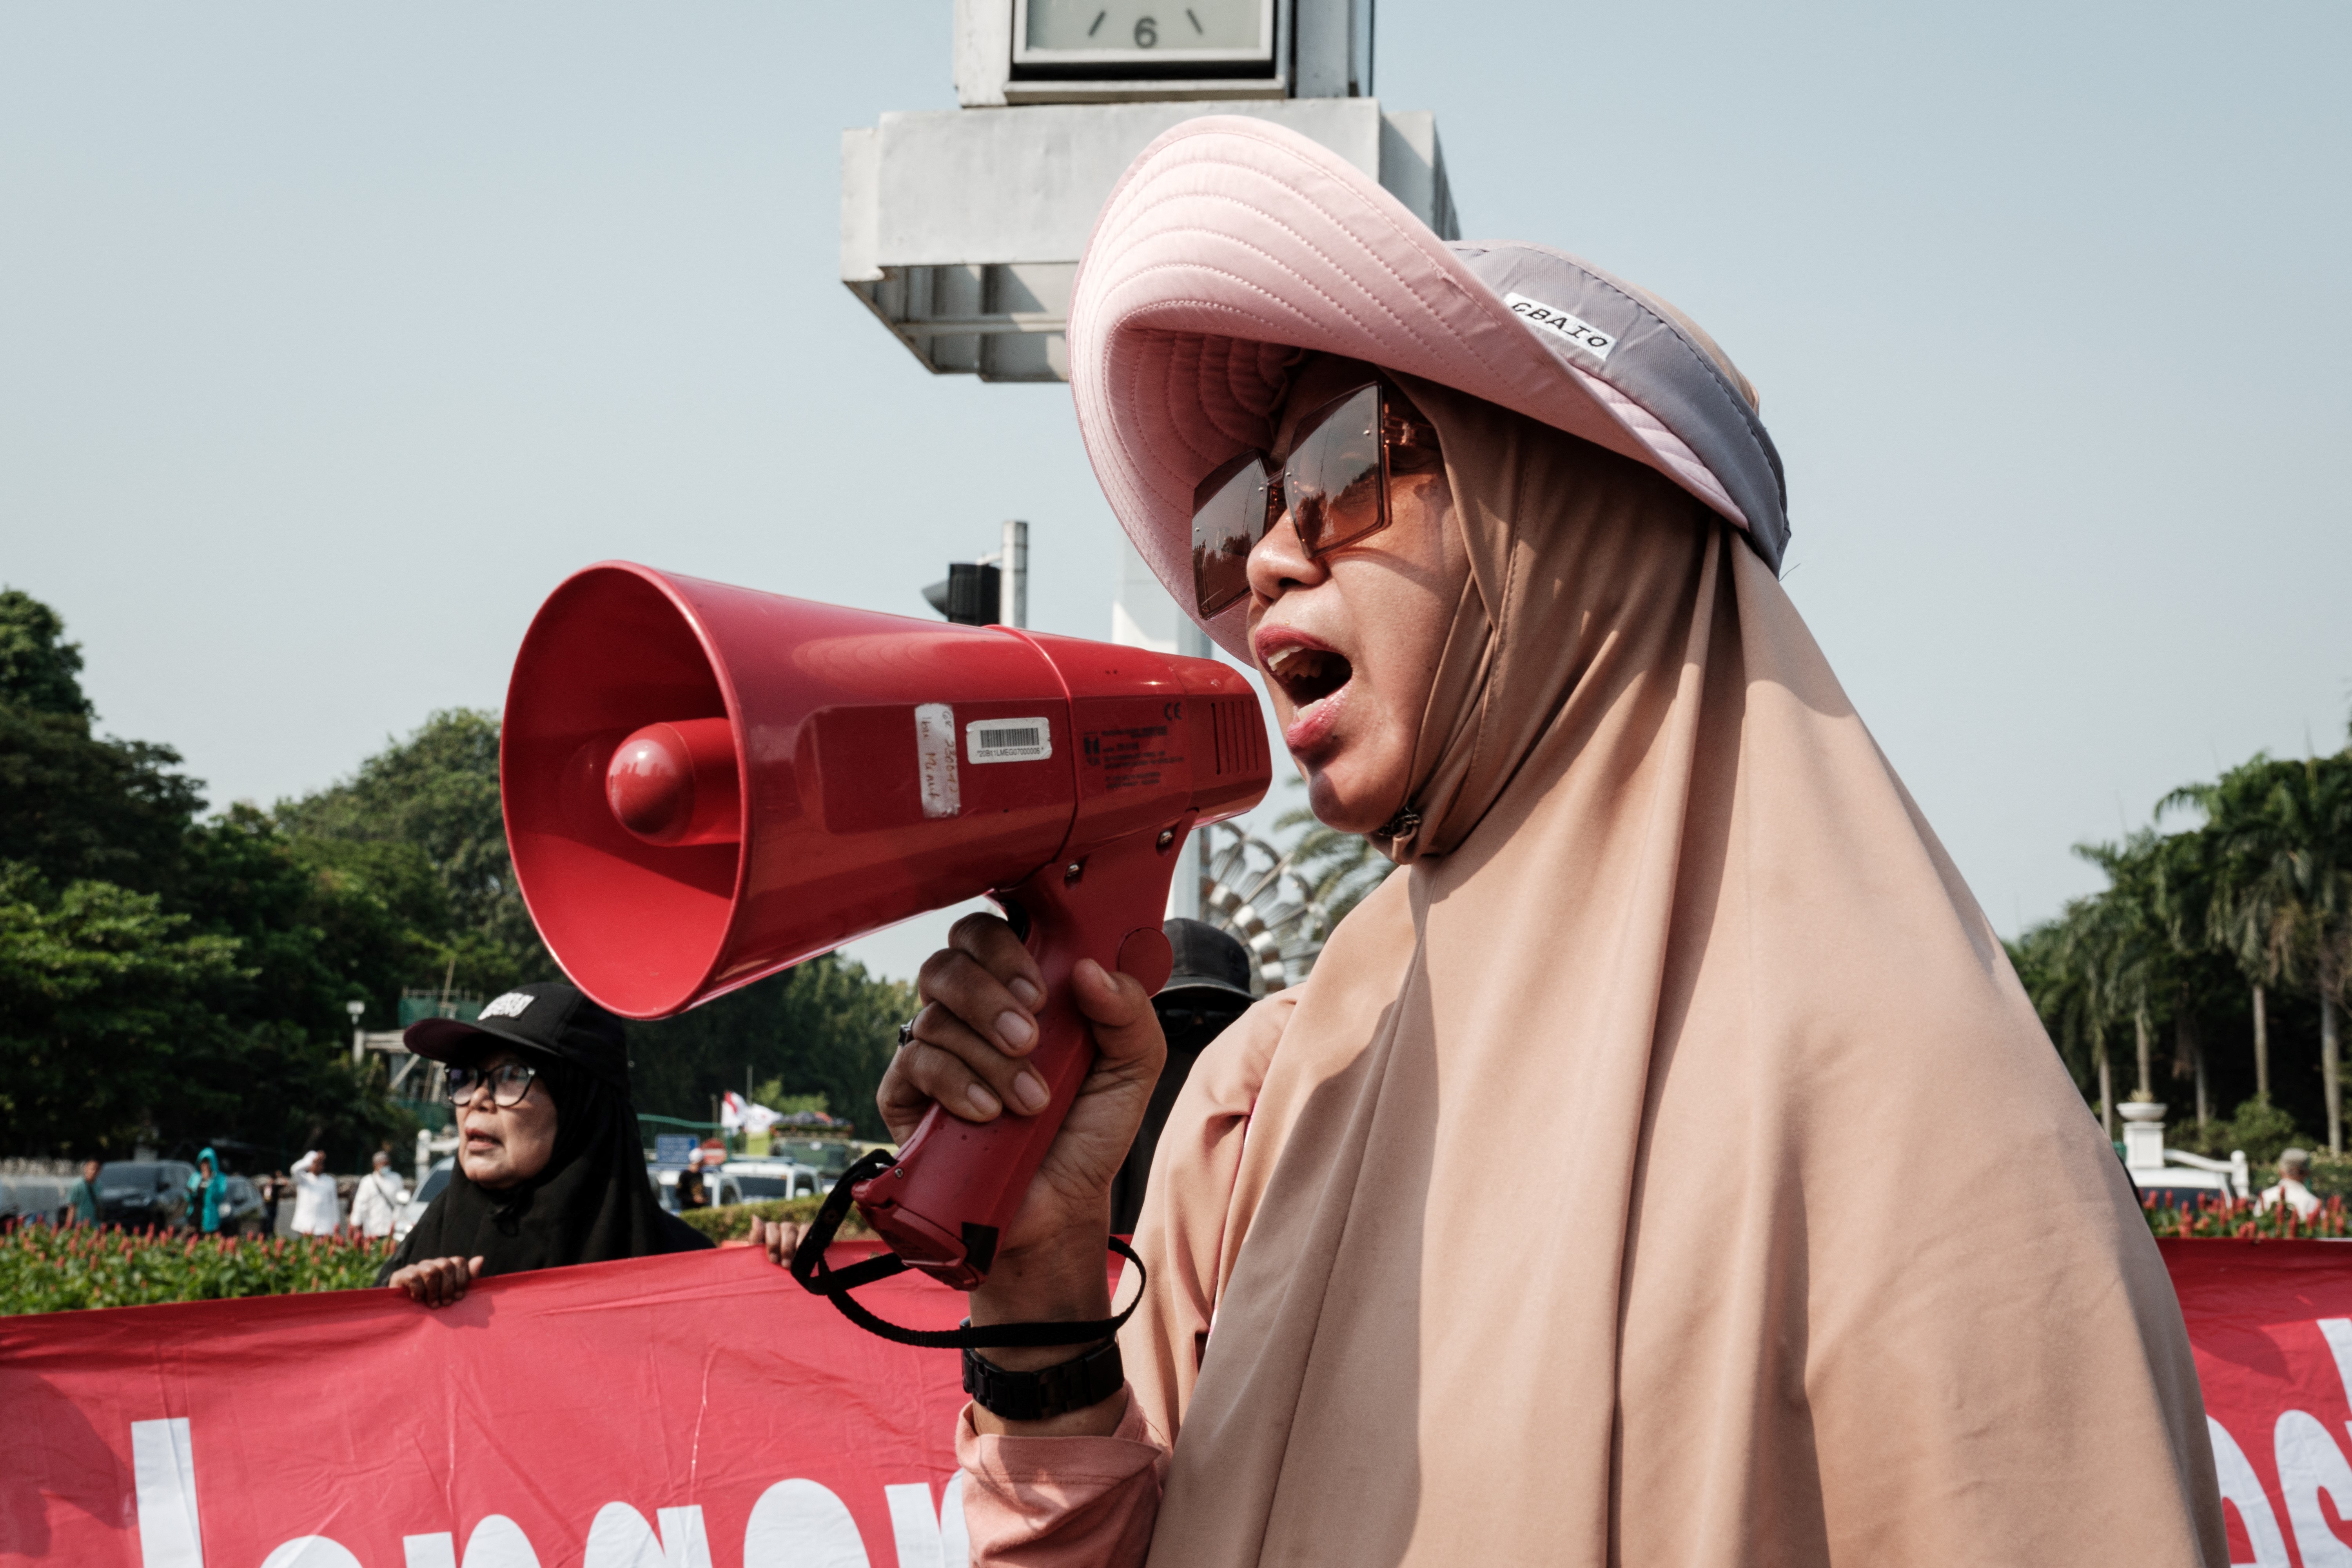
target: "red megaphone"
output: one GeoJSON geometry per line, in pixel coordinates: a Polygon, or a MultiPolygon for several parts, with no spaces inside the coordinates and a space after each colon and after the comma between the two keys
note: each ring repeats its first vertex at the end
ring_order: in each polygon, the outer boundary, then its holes
{"type": "Polygon", "coordinates": [[[1068,994],[1069,971],[1087,956],[1160,987],[1171,962],[1160,924],[1188,830],[1250,808],[1269,785],[1269,752],[1255,696],[1240,674],[1217,662],[1006,628],[954,626],[819,604],[609,562],[583,570],[558,586],[527,631],[509,689],[501,736],[501,796],[517,880],[541,936],[572,981],[612,1012],[640,1020],[668,1016],[910,916],[986,893],[1020,915],[1048,988],[1031,1064],[1053,1092],[1046,1110],[975,1126],[930,1110],[890,1171],[856,1189],[870,1224],[907,1262],[961,1289],[978,1284],[1090,1064],[1094,1045],[1068,994]]]}

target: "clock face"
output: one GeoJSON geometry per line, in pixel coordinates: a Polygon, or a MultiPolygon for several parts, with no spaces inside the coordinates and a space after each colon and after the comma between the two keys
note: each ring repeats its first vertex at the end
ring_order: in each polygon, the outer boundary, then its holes
{"type": "Polygon", "coordinates": [[[1153,58],[1179,61],[1264,59],[1271,56],[1272,0],[1025,0],[1018,24],[1016,58],[1026,64],[1092,58],[1142,65],[1153,58]]]}

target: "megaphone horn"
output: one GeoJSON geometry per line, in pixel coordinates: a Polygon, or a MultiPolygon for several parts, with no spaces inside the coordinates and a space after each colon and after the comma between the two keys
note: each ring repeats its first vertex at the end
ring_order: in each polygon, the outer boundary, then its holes
{"type": "Polygon", "coordinates": [[[1082,957],[1164,984],[1170,961],[1160,921],[1181,846],[1192,827],[1248,810],[1270,783],[1269,752],[1255,694],[1241,674],[1217,662],[1005,628],[954,626],[834,606],[607,562],[573,574],[549,597],[526,634],[509,690],[501,737],[501,787],[510,848],[523,898],[555,958],[587,994],[626,1018],[664,1017],[913,915],[987,893],[1020,915],[1048,988],[1030,1062],[1053,1092],[1046,1110],[972,1127],[932,1108],[888,1174],[858,1190],[869,1220],[908,1262],[964,1289],[977,1282],[1092,1060],[1092,1042],[1068,995],[1068,973],[1082,957]]]}

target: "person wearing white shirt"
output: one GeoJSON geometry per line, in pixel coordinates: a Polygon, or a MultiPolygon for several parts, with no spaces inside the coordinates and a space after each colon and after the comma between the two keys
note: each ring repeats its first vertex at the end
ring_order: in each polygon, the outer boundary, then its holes
{"type": "Polygon", "coordinates": [[[318,1150],[306,1152],[292,1167],[291,1177],[296,1192],[296,1207],[290,1228],[299,1235],[332,1235],[341,1221],[334,1178],[323,1173],[323,1153],[318,1150]]]}
{"type": "Polygon", "coordinates": [[[2305,1185],[2311,1157],[2302,1149],[2291,1147],[2281,1152],[2278,1162],[2279,1183],[2263,1190],[2258,1198],[2258,1213],[2267,1213],[2282,1201],[2290,1205],[2301,1220],[2309,1220],[2321,1207],[2321,1202],[2305,1185]]]}
{"type": "Polygon", "coordinates": [[[359,1181],[354,1192],[349,1221],[352,1229],[373,1240],[392,1235],[400,1207],[408,1200],[406,1187],[390,1167],[389,1154],[380,1151],[373,1155],[372,1172],[359,1181]]]}

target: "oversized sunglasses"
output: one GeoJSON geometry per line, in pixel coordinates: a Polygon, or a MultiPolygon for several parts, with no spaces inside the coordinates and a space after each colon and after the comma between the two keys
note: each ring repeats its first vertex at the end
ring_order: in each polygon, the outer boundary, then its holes
{"type": "Polygon", "coordinates": [[[1343,393],[1308,414],[1297,426],[1288,455],[1278,468],[1264,451],[1245,451],[1215,469],[1196,487],[1192,524],[1192,561],[1198,616],[1205,621],[1249,595],[1246,565],[1249,553],[1287,511],[1310,560],[1378,532],[1391,523],[1388,480],[1394,475],[1435,470],[1441,463],[1436,431],[1402,392],[1378,379],[1343,393]]]}

